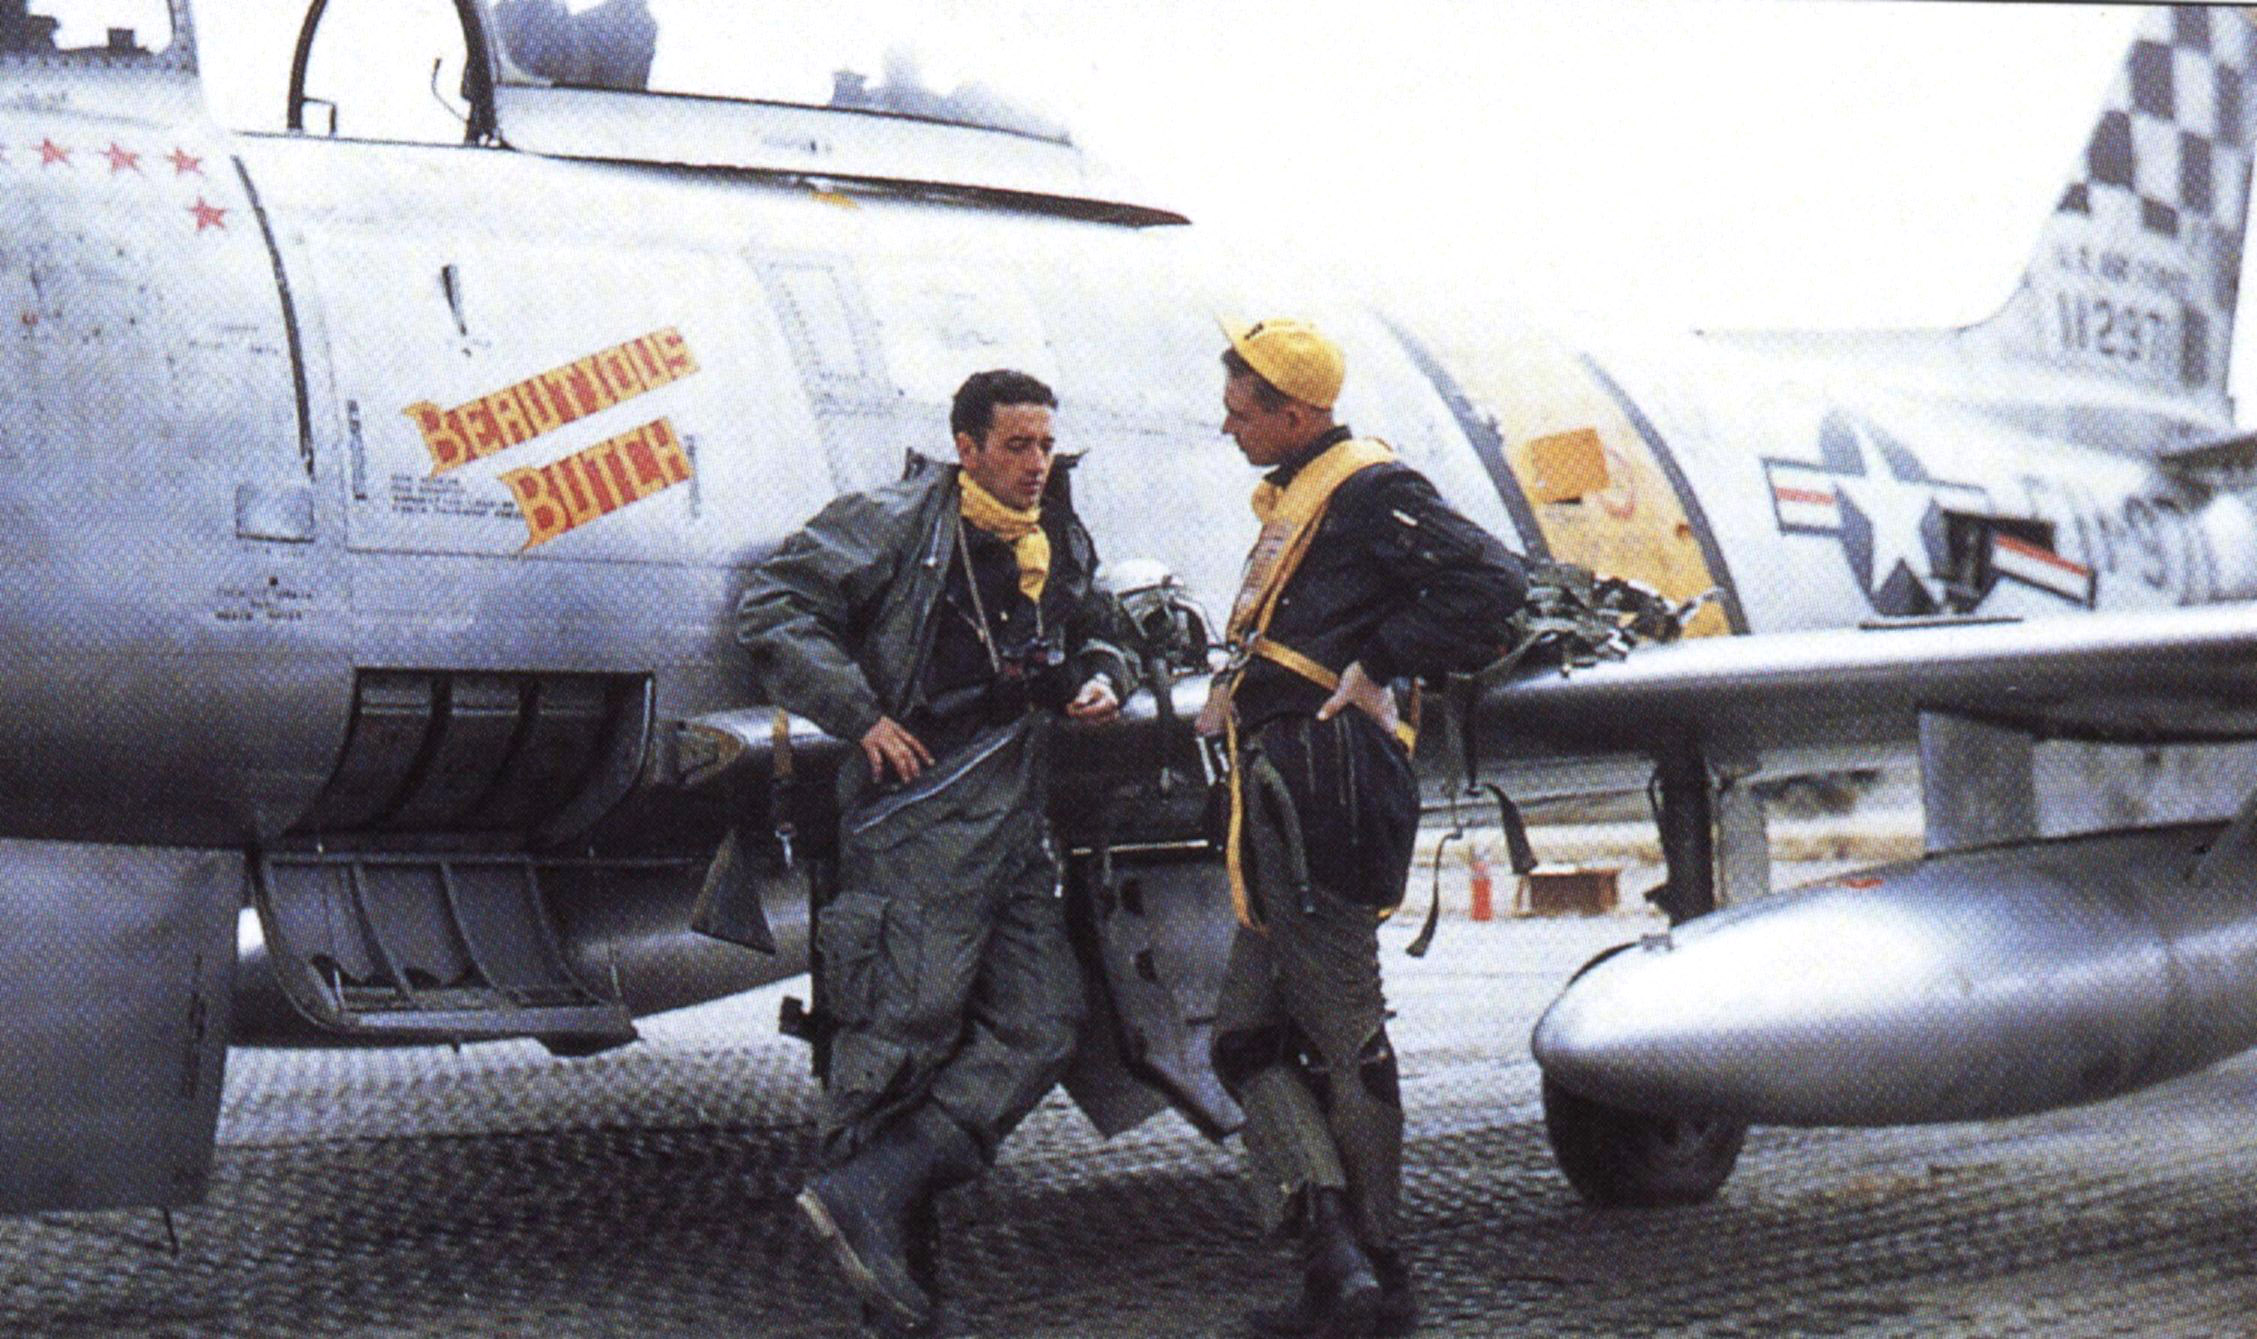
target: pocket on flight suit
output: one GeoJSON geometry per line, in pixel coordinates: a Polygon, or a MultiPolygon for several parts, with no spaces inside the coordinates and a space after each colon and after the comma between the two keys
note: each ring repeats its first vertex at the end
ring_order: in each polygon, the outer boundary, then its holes
{"type": "Polygon", "coordinates": [[[1401,745],[1365,713],[1350,708],[1323,722],[1308,716],[1286,717],[1264,728],[1260,741],[1291,793],[1302,831],[1308,869],[1315,880],[1337,897],[1370,908],[1390,908],[1402,898],[1419,820],[1417,783],[1401,745]]]}
{"type": "Polygon", "coordinates": [[[816,943],[822,957],[823,1007],[838,1025],[831,1041],[827,1084],[835,1100],[854,1108],[876,1104],[909,1065],[910,1053],[906,1047],[880,1035],[873,1026],[878,1016],[878,993],[888,968],[885,958],[888,900],[868,892],[841,892],[824,905],[817,918],[816,943]]]}
{"type": "Polygon", "coordinates": [[[1385,727],[1359,710],[1341,711],[1334,719],[1349,809],[1348,828],[1354,835],[1355,849],[1352,866],[1362,899],[1376,907],[1392,907],[1402,900],[1416,842],[1420,815],[1419,786],[1407,752],[1385,727]]]}
{"type": "MultiPolygon", "coordinates": [[[[867,798],[844,813],[842,824],[843,840],[857,855],[882,862],[907,843],[923,838],[947,841],[942,835],[949,828],[980,828],[1015,806],[1021,792],[1012,786],[996,784],[998,772],[1025,766],[1023,758],[1011,752],[1023,728],[1016,725],[984,732],[956,753],[943,757],[915,781],[867,798]]],[[[916,871],[931,873],[930,861],[923,852],[906,852],[916,871]]]]}

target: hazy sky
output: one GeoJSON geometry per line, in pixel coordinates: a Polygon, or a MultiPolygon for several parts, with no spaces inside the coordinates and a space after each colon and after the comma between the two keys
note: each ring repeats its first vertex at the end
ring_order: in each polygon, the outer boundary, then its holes
{"type": "MultiPolygon", "coordinates": [[[[921,50],[927,82],[942,88],[975,77],[1059,116],[1089,150],[1146,181],[1151,195],[1212,226],[1415,308],[1420,292],[1474,285],[1508,292],[1523,324],[1695,326],[1926,325],[1978,320],[2005,298],[2085,142],[2139,14],[2135,7],[1794,0],[1149,0],[1133,4],[1016,0],[729,0],[708,51],[828,63],[819,47],[838,41],[843,63],[867,66],[896,38],[921,50]]],[[[207,43],[272,26],[285,64],[295,2],[203,0],[207,43]]],[[[395,24],[400,0],[331,0],[335,12],[366,6],[395,24]]],[[[2237,358],[2236,386],[2257,380],[2257,358],[2237,358]]],[[[690,0],[651,0],[663,12],[690,0]]]]}
{"type": "Polygon", "coordinates": [[[1587,3],[1243,3],[1209,6],[1163,0],[1112,26],[1090,80],[1109,94],[1075,121],[1089,147],[1135,169],[1205,221],[1240,228],[1290,210],[1298,232],[1399,284],[1446,283],[1474,270],[1513,276],[1538,307],[1571,316],[1639,315],[1667,324],[1939,323],[1983,316],[2005,296],[2083,146],[2138,15],[2127,7],[1861,3],[1839,0],[1591,0],[1587,3]],[[1145,87],[1165,113],[1140,117],[1101,74],[1121,63],[1174,72],[1145,87]]]}

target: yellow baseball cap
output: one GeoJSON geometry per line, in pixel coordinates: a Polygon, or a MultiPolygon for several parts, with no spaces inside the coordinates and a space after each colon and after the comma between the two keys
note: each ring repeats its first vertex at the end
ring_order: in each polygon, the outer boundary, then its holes
{"type": "Polygon", "coordinates": [[[1332,409],[1345,378],[1345,359],[1341,348],[1310,323],[1290,318],[1274,318],[1246,324],[1225,319],[1221,324],[1233,347],[1256,372],[1282,393],[1321,409],[1332,409]]]}

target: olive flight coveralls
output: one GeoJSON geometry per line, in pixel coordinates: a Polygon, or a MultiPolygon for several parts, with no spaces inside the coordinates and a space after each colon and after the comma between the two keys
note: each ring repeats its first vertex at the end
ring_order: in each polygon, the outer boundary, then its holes
{"type": "Polygon", "coordinates": [[[936,761],[911,783],[873,783],[859,755],[841,765],[837,891],[817,911],[814,935],[822,966],[817,1006],[832,1021],[822,1126],[826,1162],[842,1164],[892,1120],[930,1102],[973,1136],[986,1158],[1061,1076],[1075,1047],[1085,1002],[1058,895],[1061,874],[1045,820],[1046,749],[1057,711],[1092,674],[1104,673],[1121,697],[1136,682],[1125,655],[1099,633],[1111,628],[1110,602],[1094,592],[1095,547],[1071,507],[1067,462],[1059,462],[1041,508],[1053,558],[1039,603],[1021,592],[1011,547],[959,518],[958,468],[931,464],[892,486],[836,499],[757,568],[738,605],[737,631],[765,699],[850,742],[888,715],[925,743],[936,761]]]}

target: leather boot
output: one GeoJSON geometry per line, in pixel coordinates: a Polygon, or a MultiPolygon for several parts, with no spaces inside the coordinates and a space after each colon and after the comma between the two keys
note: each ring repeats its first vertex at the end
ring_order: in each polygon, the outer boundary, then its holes
{"type": "Polygon", "coordinates": [[[865,1333],[889,1338],[919,1339],[949,1333],[948,1305],[938,1283],[938,1238],[937,1189],[929,1188],[910,1208],[906,1217],[904,1254],[910,1278],[929,1298],[933,1307],[923,1324],[905,1324],[894,1309],[863,1300],[859,1306],[865,1333]]]}
{"type": "Polygon", "coordinates": [[[1400,1248],[1365,1248],[1381,1291],[1375,1312],[1373,1333],[1386,1339],[1395,1339],[1412,1334],[1417,1328],[1420,1309],[1408,1263],[1400,1248]]]}
{"type": "Polygon", "coordinates": [[[1372,1265],[1357,1241],[1345,1193],[1337,1189],[1312,1187],[1307,1191],[1308,1211],[1301,1242],[1303,1281],[1301,1292],[1284,1307],[1251,1312],[1246,1319],[1257,1334],[1280,1339],[1363,1339],[1373,1333],[1382,1291],[1372,1265]]]}
{"type": "Polygon", "coordinates": [[[910,1208],[907,1221],[907,1243],[906,1256],[912,1279],[938,1304],[941,1297],[938,1274],[939,1223],[937,1204],[937,1187],[927,1189],[910,1208]]]}
{"type": "Polygon", "coordinates": [[[912,1211],[926,1195],[938,1167],[960,1162],[966,1148],[978,1157],[969,1135],[941,1114],[921,1110],[890,1125],[844,1164],[813,1177],[797,1198],[797,1204],[828,1247],[854,1289],[881,1317],[913,1330],[930,1324],[935,1304],[912,1263],[912,1211]]]}

